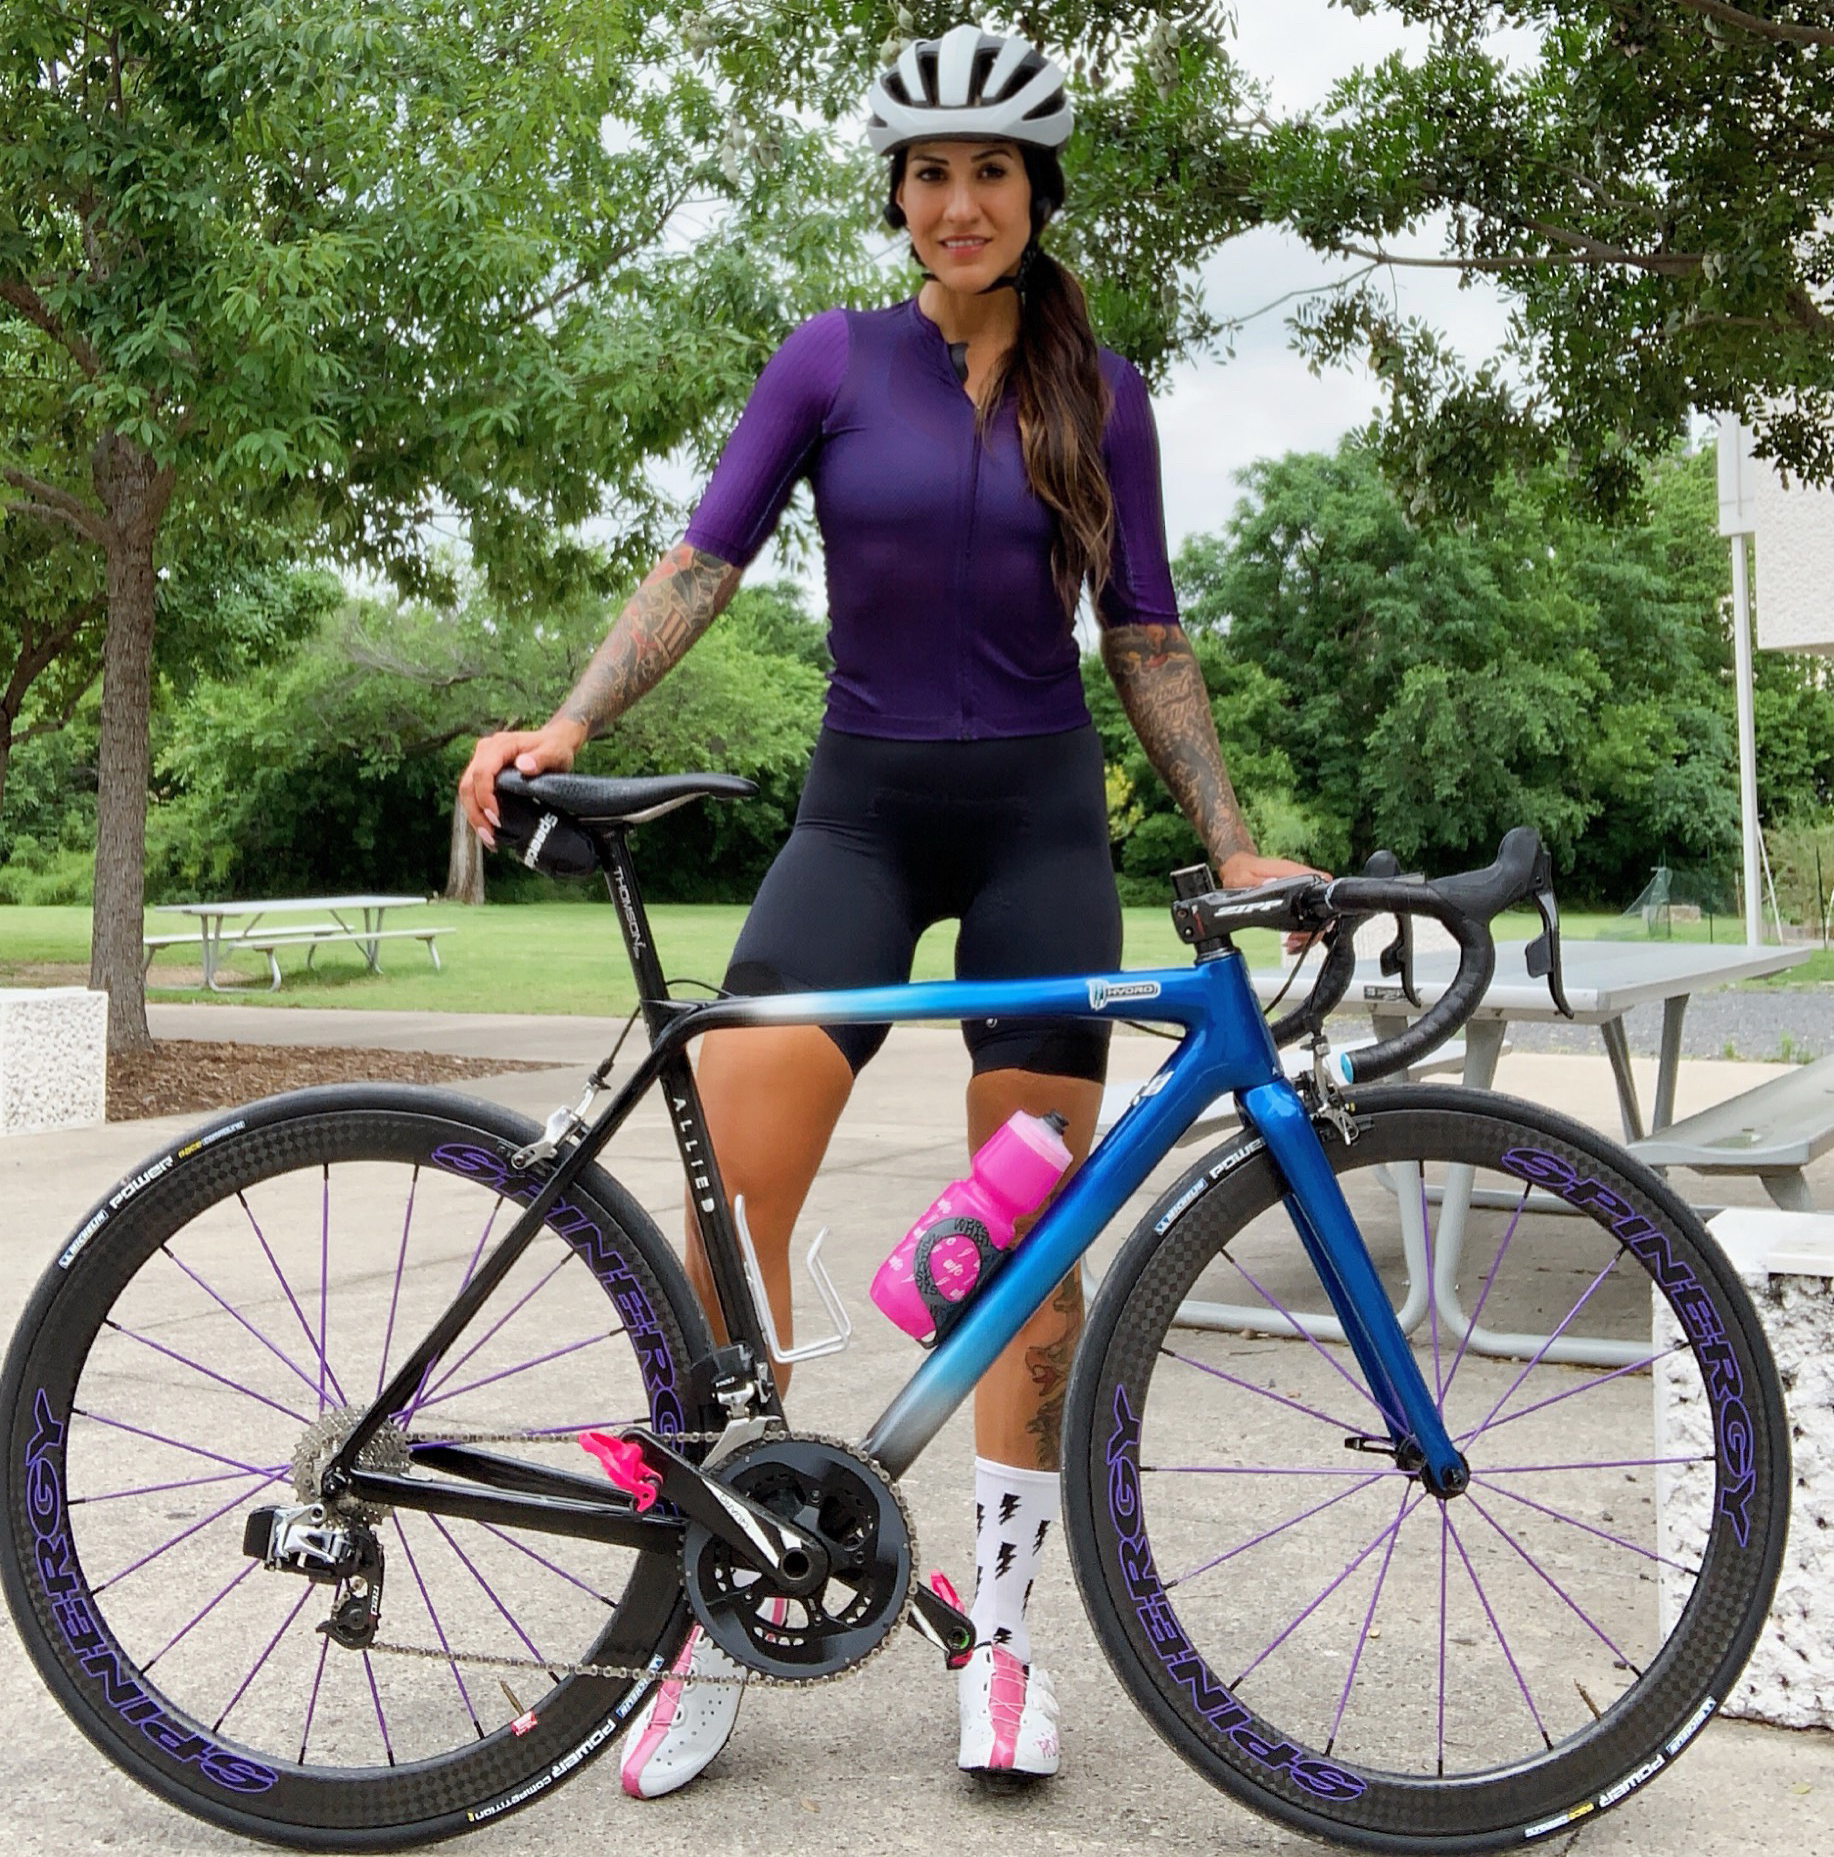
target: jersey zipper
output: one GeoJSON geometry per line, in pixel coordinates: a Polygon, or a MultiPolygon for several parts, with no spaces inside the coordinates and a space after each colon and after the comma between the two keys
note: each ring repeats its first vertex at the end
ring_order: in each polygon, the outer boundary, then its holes
{"type": "Polygon", "coordinates": [[[969,697],[971,662],[966,633],[966,590],[970,578],[978,505],[978,481],[981,464],[982,444],[978,409],[969,403],[973,424],[969,486],[969,501],[962,554],[958,572],[956,611],[957,660],[960,680],[957,740],[970,740],[971,703],[969,697]]]}

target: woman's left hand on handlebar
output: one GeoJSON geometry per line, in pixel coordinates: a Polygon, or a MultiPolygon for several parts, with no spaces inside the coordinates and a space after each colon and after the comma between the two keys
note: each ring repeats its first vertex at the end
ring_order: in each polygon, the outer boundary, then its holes
{"type": "MultiPolygon", "coordinates": [[[[1218,871],[1218,882],[1226,889],[1246,889],[1285,878],[1312,874],[1328,881],[1331,873],[1295,861],[1248,852],[1236,852],[1224,860],[1218,871]]],[[[1299,954],[1309,946],[1314,937],[1295,930],[1284,939],[1284,951],[1290,955],[1299,954]]]]}

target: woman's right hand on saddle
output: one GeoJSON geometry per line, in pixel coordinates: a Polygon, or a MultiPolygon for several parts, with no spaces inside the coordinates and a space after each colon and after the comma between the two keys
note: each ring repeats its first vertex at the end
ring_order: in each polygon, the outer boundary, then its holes
{"type": "Polygon", "coordinates": [[[568,771],[589,733],[584,724],[558,715],[537,731],[501,731],[479,739],[470,762],[459,779],[458,797],[470,822],[487,848],[495,846],[494,829],[500,822],[495,801],[495,784],[499,773],[510,767],[523,776],[568,771]]]}

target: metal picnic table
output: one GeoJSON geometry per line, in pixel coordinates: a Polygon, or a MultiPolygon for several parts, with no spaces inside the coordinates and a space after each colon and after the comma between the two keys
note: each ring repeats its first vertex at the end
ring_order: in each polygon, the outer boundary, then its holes
{"type": "Polygon", "coordinates": [[[276,945],[307,946],[309,963],[314,948],[327,942],[346,941],[358,946],[372,972],[379,972],[379,941],[389,934],[408,932],[426,940],[437,970],[438,954],[431,937],[440,931],[386,931],[383,925],[388,910],[424,906],[430,899],[425,895],[358,894],[334,896],[156,905],[156,912],[188,916],[198,921],[205,986],[218,991],[216,976],[225,956],[243,948],[268,952],[278,986],[278,966],[269,951],[276,945]],[[330,922],[290,926],[276,919],[288,917],[330,917],[330,922]]]}
{"type": "MultiPolygon", "coordinates": [[[[1783,971],[1808,959],[1811,948],[1677,942],[1568,940],[1561,945],[1564,988],[1576,1022],[1598,1026],[1613,1073],[1626,1142],[1671,1125],[1686,1009],[1695,991],[1783,971]],[[1664,1009],[1656,1088],[1646,1128],[1632,1070],[1623,1016],[1633,1007],[1660,1001],[1664,1009]]],[[[1441,1204],[1436,1246],[1429,1240],[1423,1195],[1415,1189],[1398,1193],[1407,1284],[1397,1318],[1408,1333],[1435,1307],[1439,1321],[1476,1353],[1601,1365],[1627,1365],[1647,1359],[1648,1343],[1568,1335],[1550,1337],[1492,1332],[1468,1316],[1459,1300],[1457,1279],[1467,1214],[1485,1196],[1473,1193],[1472,1169],[1453,1165],[1435,1194],[1441,1204]]],[[[1465,1030],[1464,1083],[1483,1089],[1492,1084],[1509,1022],[1557,1020],[1546,982],[1526,972],[1526,943],[1498,943],[1495,975],[1465,1030]]],[[[1360,1003],[1370,1012],[1376,1039],[1390,1038],[1445,992],[1457,968],[1456,950],[1436,949],[1415,954],[1415,981],[1422,1008],[1412,1007],[1394,978],[1382,974],[1375,959],[1359,961],[1341,1011],[1360,1003]]],[[[1263,1307],[1190,1301],[1183,1304],[1179,1318],[1191,1327],[1284,1332],[1286,1321],[1263,1307]]],[[[1291,1320],[1301,1331],[1321,1339],[1342,1339],[1340,1325],[1329,1315],[1298,1313],[1291,1320]]],[[[1285,969],[1253,972],[1250,981],[1264,1003],[1278,994],[1290,976],[1285,969]]]]}

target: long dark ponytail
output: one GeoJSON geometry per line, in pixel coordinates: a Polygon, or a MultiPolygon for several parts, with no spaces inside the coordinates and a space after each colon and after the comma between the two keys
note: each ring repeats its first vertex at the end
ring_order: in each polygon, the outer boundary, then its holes
{"type": "MultiPolygon", "coordinates": [[[[1064,180],[1056,152],[1020,145],[1032,192],[1032,235],[1013,277],[1021,308],[1018,338],[989,375],[978,412],[983,434],[990,425],[1009,387],[1015,392],[1023,461],[1029,485],[1053,515],[1052,576],[1067,616],[1073,616],[1085,585],[1097,601],[1108,581],[1116,517],[1101,446],[1111,403],[1083,290],[1075,275],[1040,247],[1037,236],[1064,199],[1064,180]]],[[[905,175],[906,150],[892,154],[887,221],[900,228],[905,221],[895,197],[905,175]]]]}

